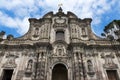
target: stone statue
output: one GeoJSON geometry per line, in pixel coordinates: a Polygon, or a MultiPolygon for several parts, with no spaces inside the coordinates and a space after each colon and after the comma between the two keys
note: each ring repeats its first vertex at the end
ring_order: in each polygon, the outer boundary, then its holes
{"type": "Polygon", "coordinates": [[[33,60],[29,60],[27,66],[27,71],[31,71],[32,70],[33,60]]]}
{"type": "Polygon", "coordinates": [[[93,66],[91,60],[89,60],[87,61],[88,67],[88,71],[91,72],[93,71],[93,66]]]}

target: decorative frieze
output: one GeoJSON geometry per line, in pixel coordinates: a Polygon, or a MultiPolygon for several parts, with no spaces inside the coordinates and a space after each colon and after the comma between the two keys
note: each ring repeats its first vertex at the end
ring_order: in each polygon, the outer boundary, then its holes
{"type": "Polygon", "coordinates": [[[109,52],[111,53],[104,53],[100,56],[103,58],[104,58],[105,62],[103,65],[104,68],[109,69],[114,69],[118,68],[118,65],[114,63],[113,59],[115,58],[113,53],[109,52]]]}
{"type": "Polygon", "coordinates": [[[18,59],[18,57],[17,53],[13,52],[9,52],[7,53],[6,54],[7,61],[3,64],[4,69],[5,68],[13,68],[17,67],[17,65],[15,61],[17,57],[18,59]]]}

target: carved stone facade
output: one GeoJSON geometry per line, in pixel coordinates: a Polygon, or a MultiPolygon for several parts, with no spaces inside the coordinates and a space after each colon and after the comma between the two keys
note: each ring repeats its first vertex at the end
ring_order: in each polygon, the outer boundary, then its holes
{"type": "Polygon", "coordinates": [[[30,18],[29,20],[30,24],[30,28],[28,32],[23,36],[18,38],[13,38],[13,36],[8,36],[7,39],[2,39],[2,38],[5,33],[3,32],[0,33],[0,80],[5,80],[9,79],[14,80],[119,80],[120,78],[120,42],[119,42],[115,40],[112,41],[98,37],[94,34],[93,33],[91,29],[91,23],[92,19],[88,18],[82,19],[78,18],[75,14],[71,12],[67,12],[67,15],[63,12],[61,7],[60,7],[57,13],[53,15],[53,11],[46,14],[41,18],[40,19],[30,18]],[[7,72],[11,73],[11,77],[6,74],[7,72]],[[111,77],[110,74],[115,74],[115,76],[111,77]],[[4,78],[7,76],[9,78],[4,78]]]}

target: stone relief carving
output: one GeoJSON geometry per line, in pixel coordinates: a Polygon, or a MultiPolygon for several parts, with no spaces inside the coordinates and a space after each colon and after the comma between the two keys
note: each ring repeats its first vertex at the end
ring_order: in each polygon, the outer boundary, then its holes
{"type": "Polygon", "coordinates": [[[28,60],[28,61],[25,71],[25,76],[27,77],[31,77],[33,70],[33,60],[32,59],[28,60]]]}
{"type": "Polygon", "coordinates": [[[34,34],[33,37],[35,37],[35,38],[39,36],[39,28],[35,28],[34,34]]]}
{"type": "Polygon", "coordinates": [[[65,56],[66,54],[65,47],[62,45],[57,45],[55,49],[54,56],[65,56]]]}
{"type": "Polygon", "coordinates": [[[114,54],[112,53],[108,53],[104,54],[104,52],[101,56],[103,59],[104,57],[105,63],[104,62],[103,67],[108,69],[111,68],[109,69],[113,68],[117,68],[117,64],[115,64],[113,60],[114,58],[114,54]]]}
{"type": "Polygon", "coordinates": [[[85,37],[87,36],[86,32],[86,28],[82,28],[81,30],[82,32],[82,36],[85,37]]]}
{"type": "Polygon", "coordinates": [[[22,80],[22,79],[24,75],[24,70],[19,70],[17,73],[16,80],[22,80]]]}
{"type": "Polygon", "coordinates": [[[35,57],[35,56],[34,52],[29,52],[28,56],[31,57],[35,57]]]}
{"type": "Polygon", "coordinates": [[[117,52],[116,53],[116,57],[120,57],[120,51],[119,51],[117,52]]]}
{"type": "Polygon", "coordinates": [[[86,72],[87,74],[85,63],[80,61],[79,62],[78,64],[79,68],[79,76],[84,78],[85,79],[87,75],[86,72]]]}
{"type": "Polygon", "coordinates": [[[43,24],[40,26],[36,26],[35,25],[34,30],[32,34],[34,35],[32,35],[34,39],[35,37],[35,40],[40,39],[44,39],[42,38],[48,39],[49,37],[49,24],[43,24]]]}
{"type": "Polygon", "coordinates": [[[38,61],[45,61],[46,59],[46,55],[47,53],[43,51],[40,51],[42,52],[37,52],[39,53],[35,54],[33,58],[35,58],[36,62],[38,58],[38,61]]]}
{"type": "Polygon", "coordinates": [[[88,66],[88,71],[91,72],[93,71],[93,65],[91,61],[92,60],[88,60],[87,62],[88,66]]]}
{"type": "Polygon", "coordinates": [[[82,71],[83,73],[82,68],[82,64],[79,60],[79,72],[80,76],[83,76],[82,71]]]}
{"type": "Polygon", "coordinates": [[[45,62],[44,61],[42,62],[43,61],[36,63],[38,64],[36,70],[35,75],[36,73],[36,78],[35,76],[36,79],[45,80],[45,62]]]}
{"type": "Polygon", "coordinates": [[[29,50],[27,49],[26,49],[22,51],[22,56],[28,56],[28,54],[29,50]]]}
{"type": "Polygon", "coordinates": [[[27,64],[26,72],[27,70],[27,72],[31,72],[33,67],[33,60],[29,60],[27,64]]]}
{"type": "Polygon", "coordinates": [[[120,52],[119,50],[116,54],[116,56],[120,64],[120,52]]]}
{"type": "Polygon", "coordinates": [[[45,54],[47,52],[41,51],[37,51],[38,54],[36,55],[36,59],[34,63],[34,68],[32,76],[33,79],[36,79],[45,80],[45,61],[46,63],[45,54]]]}
{"type": "Polygon", "coordinates": [[[15,61],[15,60],[18,56],[17,53],[13,52],[8,52],[6,55],[7,60],[5,64],[3,64],[3,67],[8,68],[15,68],[17,65],[15,61]]]}
{"type": "Polygon", "coordinates": [[[41,58],[44,62],[45,58],[45,53],[47,52],[41,52],[40,55],[39,59],[41,60],[41,58]]]}
{"type": "Polygon", "coordinates": [[[62,24],[62,23],[66,23],[66,19],[64,18],[63,18],[59,17],[61,18],[56,18],[55,21],[55,23],[62,24]]]}
{"type": "Polygon", "coordinates": [[[0,51],[0,57],[4,56],[4,52],[2,51],[0,51]]]}
{"type": "Polygon", "coordinates": [[[76,78],[75,80],[79,80],[80,78],[84,78],[85,80],[86,75],[86,71],[85,62],[83,61],[84,57],[84,55],[80,52],[74,52],[74,65],[75,63],[74,68],[75,66],[75,71],[74,76],[75,74],[76,78]]]}
{"type": "Polygon", "coordinates": [[[67,27],[67,22],[65,18],[56,17],[54,20],[54,23],[53,28],[58,29],[63,29],[67,27]]]}
{"type": "Polygon", "coordinates": [[[35,53],[34,51],[25,49],[25,50],[22,51],[22,56],[26,56],[27,58],[27,56],[33,58],[31,57],[35,57],[35,56],[34,52],[35,53]]]}
{"type": "Polygon", "coordinates": [[[93,61],[89,60],[87,62],[88,72],[86,72],[90,75],[89,76],[93,77],[95,73],[92,62],[93,61]]]}
{"type": "Polygon", "coordinates": [[[4,53],[3,51],[0,51],[0,64],[1,62],[2,57],[3,59],[4,53]]]}

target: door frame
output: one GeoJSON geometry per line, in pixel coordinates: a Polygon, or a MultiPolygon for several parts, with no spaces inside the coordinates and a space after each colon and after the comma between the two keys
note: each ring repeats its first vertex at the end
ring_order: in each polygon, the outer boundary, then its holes
{"type": "Polygon", "coordinates": [[[4,71],[7,70],[13,70],[12,74],[11,79],[12,80],[13,76],[14,70],[13,68],[3,68],[1,73],[1,77],[0,78],[3,79],[4,75],[4,71]]]}
{"type": "Polygon", "coordinates": [[[68,72],[67,71],[68,75],[68,80],[72,80],[73,76],[72,78],[72,68],[71,70],[72,67],[67,65],[67,63],[63,62],[56,62],[54,63],[50,66],[48,71],[47,74],[47,80],[52,80],[52,72],[55,65],[59,64],[63,64],[66,68],[68,72]]]}
{"type": "Polygon", "coordinates": [[[108,80],[109,80],[108,76],[107,71],[116,71],[116,73],[118,80],[120,79],[119,75],[117,74],[119,74],[117,69],[106,69],[105,71],[107,79],[108,80]]]}

